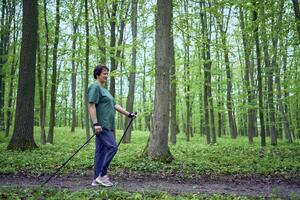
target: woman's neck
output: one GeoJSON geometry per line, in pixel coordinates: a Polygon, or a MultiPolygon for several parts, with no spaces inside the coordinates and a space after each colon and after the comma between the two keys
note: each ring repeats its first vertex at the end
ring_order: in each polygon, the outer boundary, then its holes
{"type": "Polygon", "coordinates": [[[100,80],[96,80],[95,82],[101,86],[105,85],[103,84],[105,83],[101,83],[100,80]]]}

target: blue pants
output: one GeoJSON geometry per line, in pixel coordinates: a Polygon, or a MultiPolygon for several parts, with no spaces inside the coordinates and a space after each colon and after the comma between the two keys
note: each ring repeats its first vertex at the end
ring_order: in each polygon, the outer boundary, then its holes
{"type": "Polygon", "coordinates": [[[106,176],[109,165],[112,160],[118,149],[116,142],[111,131],[103,130],[100,134],[96,134],[96,144],[94,160],[94,179],[96,179],[99,175],[102,176],[106,176]]]}

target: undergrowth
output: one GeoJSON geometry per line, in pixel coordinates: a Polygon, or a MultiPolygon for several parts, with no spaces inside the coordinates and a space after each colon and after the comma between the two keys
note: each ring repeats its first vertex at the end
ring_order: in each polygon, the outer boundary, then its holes
{"type": "MultiPolygon", "coordinates": [[[[284,141],[279,141],[277,146],[268,145],[264,148],[260,147],[259,138],[254,138],[254,144],[249,145],[246,137],[240,137],[234,140],[228,137],[217,138],[217,144],[209,145],[205,144],[205,138],[195,134],[188,143],[185,139],[184,134],[177,134],[177,145],[170,145],[170,150],[174,158],[173,162],[166,164],[166,163],[150,160],[142,156],[149,134],[149,132],[133,131],[132,136],[132,142],[129,144],[121,144],[119,150],[112,163],[110,170],[116,173],[124,171],[166,173],[180,173],[185,176],[207,174],[225,175],[228,174],[255,174],[268,175],[277,174],[287,176],[292,176],[300,172],[300,145],[299,141],[289,144],[284,141]]],[[[16,151],[6,150],[10,138],[4,138],[3,133],[0,133],[0,173],[16,173],[21,172],[38,175],[45,173],[51,173],[54,169],[58,167],[78,149],[85,141],[85,132],[81,129],[77,129],[75,133],[71,133],[69,128],[56,128],[54,136],[54,145],[49,144],[43,145],[38,144],[39,138],[39,129],[35,128],[35,140],[40,148],[32,150],[20,152],[16,151]]],[[[76,172],[83,173],[93,168],[94,146],[94,138],[89,145],[83,148],[64,168],[62,173],[76,172]]],[[[121,136],[122,132],[117,130],[117,142],[121,136]]]]}

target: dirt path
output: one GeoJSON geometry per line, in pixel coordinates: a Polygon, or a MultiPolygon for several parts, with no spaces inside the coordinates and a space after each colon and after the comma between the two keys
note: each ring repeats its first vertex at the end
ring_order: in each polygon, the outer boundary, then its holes
{"type": "MultiPolygon", "coordinates": [[[[112,180],[118,184],[112,188],[115,188],[131,192],[135,191],[140,192],[148,190],[165,191],[174,194],[186,193],[213,194],[234,194],[239,196],[260,197],[274,197],[274,196],[286,199],[298,197],[300,200],[300,180],[299,176],[290,179],[286,179],[282,177],[271,177],[249,176],[236,175],[226,176],[196,176],[189,178],[184,178],[177,174],[170,174],[166,175],[156,174],[149,174],[127,173],[123,173],[112,177],[112,180]]],[[[46,185],[48,186],[69,189],[73,191],[76,190],[97,188],[91,186],[92,174],[90,171],[87,175],[80,175],[72,174],[62,175],[54,178],[46,185]]],[[[40,176],[38,177],[21,174],[16,175],[4,174],[0,174],[0,187],[11,187],[15,186],[22,187],[36,187],[49,177],[47,176],[40,176]]]]}

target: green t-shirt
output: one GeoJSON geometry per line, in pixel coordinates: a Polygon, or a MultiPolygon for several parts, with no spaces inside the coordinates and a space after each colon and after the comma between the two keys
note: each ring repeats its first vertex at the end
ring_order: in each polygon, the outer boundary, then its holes
{"type": "Polygon", "coordinates": [[[102,128],[109,129],[109,130],[114,129],[115,123],[115,111],[114,107],[115,103],[114,99],[108,90],[97,83],[94,83],[89,86],[88,91],[88,102],[91,103],[95,103],[96,109],[96,113],[98,122],[102,128]]]}

